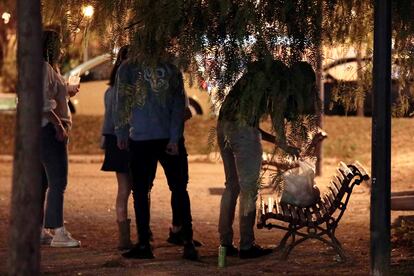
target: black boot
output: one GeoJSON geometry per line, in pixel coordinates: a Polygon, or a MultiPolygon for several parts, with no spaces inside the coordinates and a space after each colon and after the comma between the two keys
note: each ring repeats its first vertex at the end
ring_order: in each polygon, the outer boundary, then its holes
{"type": "Polygon", "coordinates": [[[119,236],[119,240],[118,247],[119,250],[124,250],[131,249],[133,245],[132,244],[130,237],[130,224],[131,220],[129,219],[128,219],[124,221],[117,221],[118,225],[119,233],[118,231],[119,236]]]}
{"type": "Polygon", "coordinates": [[[197,261],[199,257],[193,241],[189,242],[184,242],[184,245],[183,258],[186,259],[194,261],[197,261]]]}
{"type": "Polygon", "coordinates": [[[122,254],[122,255],[124,258],[135,259],[153,259],[154,257],[153,252],[152,254],[152,249],[149,243],[147,244],[138,244],[134,247],[128,251],[122,254]]]}
{"type": "MultiPolygon", "coordinates": [[[[173,232],[171,227],[169,230],[169,238],[168,236],[167,242],[168,242],[175,245],[183,245],[184,243],[183,233],[181,229],[177,232],[173,232]]],[[[203,246],[201,242],[197,240],[193,240],[194,246],[197,247],[203,246]]]]}

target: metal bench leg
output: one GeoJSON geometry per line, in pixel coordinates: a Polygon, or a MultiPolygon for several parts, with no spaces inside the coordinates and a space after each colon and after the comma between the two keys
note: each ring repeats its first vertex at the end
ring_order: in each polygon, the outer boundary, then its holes
{"type": "Polygon", "coordinates": [[[334,244],[335,244],[340,248],[342,248],[342,246],[338,239],[333,235],[335,234],[328,234],[328,235],[331,239],[334,244]]]}
{"type": "Polygon", "coordinates": [[[339,242],[332,234],[328,233],[327,235],[330,237],[331,241],[328,240],[319,236],[312,237],[319,240],[333,248],[338,254],[340,256],[341,260],[342,261],[346,261],[347,258],[343,249],[342,248],[341,244],[339,242]]]}
{"type": "Polygon", "coordinates": [[[291,236],[292,236],[292,232],[290,231],[288,231],[284,236],[279,243],[279,244],[276,248],[276,250],[284,250],[286,246],[286,243],[291,236]]]}
{"type": "Polygon", "coordinates": [[[292,240],[292,243],[289,244],[287,248],[283,251],[282,256],[282,260],[286,260],[288,257],[290,253],[294,248],[295,247],[299,244],[305,241],[311,237],[307,236],[302,238],[301,237],[298,241],[292,240]]]}

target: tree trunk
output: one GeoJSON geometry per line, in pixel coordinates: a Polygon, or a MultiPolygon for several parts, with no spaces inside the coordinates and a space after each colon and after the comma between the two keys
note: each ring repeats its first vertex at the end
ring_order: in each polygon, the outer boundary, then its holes
{"type": "Polygon", "coordinates": [[[390,235],[391,213],[391,125],[391,51],[392,39],[391,0],[374,0],[374,34],[373,77],[373,94],[372,105],[373,109],[372,118],[372,144],[371,153],[372,159],[371,172],[372,176],[371,195],[370,214],[371,248],[370,252],[371,266],[371,275],[390,275],[391,251],[390,235]]]}
{"type": "MultiPolygon", "coordinates": [[[[319,37],[319,45],[315,46],[316,54],[316,68],[317,86],[319,93],[319,97],[321,101],[321,110],[319,115],[318,124],[321,129],[323,128],[324,104],[324,93],[323,70],[323,66],[322,62],[323,60],[323,56],[322,37],[319,37]]],[[[323,151],[322,142],[317,145],[315,153],[317,158],[315,172],[316,176],[322,176],[323,151]]],[[[322,28],[323,4],[324,3],[320,0],[318,2],[318,11],[320,18],[318,24],[320,24],[320,28],[322,28]]]]}
{"type": "Polygon", "coordinates": [[[40,0],[17,0],[18,28],[18,96],[19,100],[17,110],[15,148],[13,170],[13,180],[10,219],[9,248],[9,275],[38,275],[40,271],[40,213],[41,192],[40,148],[40,132],[42,97],[42,65],[41,30],[40,0]]]}
{"type": "MultiPolygon", "coordinates": [[[[359,43],[357,47],[356,59],[357,63],[357,82],[360,89],[363,85],[362,74],[363,67],[362,69],[362,55],[361,44],[359,43]]],[[[364,107],[365,97],[362,95],[357,95],[357,116],[359,117],[363,117],[364,115],[364,107]]]]}

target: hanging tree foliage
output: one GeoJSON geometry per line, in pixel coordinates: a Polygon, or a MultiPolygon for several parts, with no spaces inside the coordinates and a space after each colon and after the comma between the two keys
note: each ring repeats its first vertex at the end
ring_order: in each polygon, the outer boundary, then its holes
{"type": "MultiPolygon", "coordinates": [[[[360,68],[358,68],[357,87],[347,82],[339,82],[333,92],[334,100],[338,102],[345,107],[346,111],[356,110],[358,102],[364,99],[372,90],[372,70],[373,36],[374,29],[373,18],[373,1],[367,0],[335,0],[331,1],[326,1],[328,4],[324,14],[324,40],[325,44],[334,46],[341,45],[346,45],[354,48],[358,52],[363,54],[362,58],[371,58],[360,68]]],[[[414,73],[414,2],[409,0],[393,0],[391,5],[392,9],[392,21],[393,39],[392,52],[393,80],[397,80],[397,99],[393,106],[392,110],[394,116],[406,116],[409,112],[413,112],[414,100],[414,91],[413,87],[414,73]]]]}
{"type": "MultiPolygon", "coordinates": [[[[370,55],[373,34],[373,9],[371,1],[347,0],[185,0],[94,0],[90,1],[74,0],[43,0],[45,21],[50,23],[59,22],[68,34],[75,32],[84,19],[81,12],[81,7],[86,4],[94,5],[95,15],[90,23],[110,48],[122,46],[127,43],[131,44],[131,58],[149,65],[153,65],[165,58],[175,57],[175,62],[180,69],[192,73],[198,73],[199,67],[203,68],[203,77],[214,83],[218,89],[218,102],[222,101],[227,87],[231,87],[245,70],[246,65],[260,56],[270,53],[277,59],[289,66],[298,61],[305,59],[315,65],[317,51],[322,43],[335,46],[340,43],[365,48],[365,54],[370,55]]],[[[408,0],[393,0],[394,57],[398,57],[399,63],[401,83],[408,84],[412,79],[414,22],[413,17],[413,2],[408,0]]],[[[316,129],[316,115],[297,116],[289,125],[290,133],[287,138],[293,144],[307,139],[306,133],[316,129]]],[[[288,87],[277,92],[286,97],[294,92],[299,98],[302,92],[294,85],[302,82],[303,74],[291,74],[288,87]]],[[[370,86],[370,79],[366,77],[368,85],[361,87],[347,95],[343,94],[339,98],[353,99],[364,95],[370,86]]],[[[273,129],[276,133],[287,128],[287,124],[273,125],[273,129]]],[[[261,74],[255,74],[253,82],[260,86],[261,74]]],[[[280,101],[280,110],[287,110],[287,101],[280,101]]],[[[348,102],[351,106],[356,103],[348,102]]],[[[362,77],[370,75],[365,73],[362,77]]]]}
{"type": "MultiPolygon", "coordinates": [[[[47,23],[59,22],[67,32],[65,38],[70,33],[74,33],[84,21],[81,11],[83,5],[89,4],[95,7],[95,16],[91,23],[94,29],[98,30],[109,49],[130,42],[133,46],[134,56],[153,64],[156,59],[165,55],[166,51],[177,56],[177,63],[181,69],[196,72],[195,57],[204,64],[205,69],[204,76],[210,80],[214,80],[222,92],[224,88],[233,84],[246,64],[262,52],[269,50],[279,59],[289,64],[305,57],[314,64],[315,60],[314,56],[320,41],[329,46],[346,45],[357,48],[366,56],[372,57],[373,27],[373,3],[369,0],[245,0],[179,0],[175,1],[161,0],[156,1],[144,0],[44,0],[44,18],[47,23]]],[[[394,40],[393,51],[394,66],[398,73],[400,89],[401,110],[395,113],[404,113],[408,107],[407,103],[409,94],[401,92],[410,90],[414,64],[413,45],[413,19],[414,3],[409,0],[392,0],[394,40]]],[[[344,105],[346,109],[353,110],[371,89],[371,63],[366,63],[358,72],[359,86],[350,91],[348,84],[338,85],[339,89],[336,94],[336,99],[344,105]]]]}

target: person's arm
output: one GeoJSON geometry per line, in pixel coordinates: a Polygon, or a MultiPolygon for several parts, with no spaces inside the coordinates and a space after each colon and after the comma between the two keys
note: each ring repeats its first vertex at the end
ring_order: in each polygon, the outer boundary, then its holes
{"type": "Polygon", "coordinates": [[[272,123],[275,130],[275,144],[281,149],[287,153],[293,156],[298,157],[300,153],[300,149],[296,147],[293,147],[287,144],[285,129],[284,115],[283,112],[278,112],[274,114],[272,114],[272,123]]]}
{"type": "Polygon", "coordinates": [[[100,148],[105,150],[105,137],[104,135],[112,132],[115,130],[112,127],[114,126],[112,116],[112,98],[114,91],[113,93],[114,88],[113,87],[109,87],[105,92],[104,97],[104,117],[102,125],[101,136],[100,148]]]}
{"type": "Polygon", "coordinates": [[[182,74],[175,67],[176,73],[173,77],[177,79],[172,80],[174,84],[174,91],[172,91],[173,95],[172,96],[173,98],[171,110],[170,133],[170,139],[166,149],[167,153],[172,154],[178,154],[178,142],[181,137],[183,137],[184,125],[185,103],[185,96],[183,78],[182,74]]]}
{"type": "Polygon", "coordinates": [[[61,120],[53,110],[56,108],[57,104],[54,98],[53,100],[53,95],[56,95],[58,77],[56,72],[54,72],[52,67],[48,64],[44,62],[43,70],[43,74],[44,78],[43,83],[43,117],[53,124],[56,130],[56,138],[60,141],[64,141],[68,136],[67,131],[63,125],[61,120]]]}
{"type": "Polygon", "coordinates": [[[68,94],[70,97],[74,97],[79,91],[80,87],[80,84],[76,85],[71,85],[67,84],[66,86],[68,94]]]}
{"type": "Polygon", "coordinates": [[[259,127],[260,134],[261,132],[262,140],[263,140],[274,144],[276,139],[276,136],[273,135],[267,132],[260,128],[259,127]]]}
{"type": "Polygon", "coordinates": [[[126,149],[127,147],[129,132],[129,128],[130,108],[128,104],[128,98],[131,93],[131,89],[134,89],[130,79],[128,65],[124,63],[124,64],[120,66],[117,73],[116,80],[114,85],[112,115],[114,122],[115,130],[115,134],[117,137],[118,147],[121,149],[126,149]]]}
{"type": "Polygon", "coordinates": [[[189,106],[190,105],[189,103],[189,99],[187,93],[184,88],[185,104],[185,109],[184,120],[185,122],[190,119],[192,118],[191,108],[190,110],[189,106]]]}
{"type": "Polygon", "coordinates": [[[51,111],[47,111],[43,112],[43,116],[50,122],[54,125],[56,132],[56,139],[60,141],[63,141],[67,139],[68,138],[68,134],[67,131],[59,118],[53,110],[49,110],[51,111]]]}

